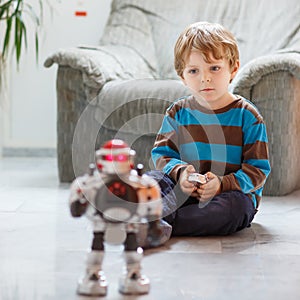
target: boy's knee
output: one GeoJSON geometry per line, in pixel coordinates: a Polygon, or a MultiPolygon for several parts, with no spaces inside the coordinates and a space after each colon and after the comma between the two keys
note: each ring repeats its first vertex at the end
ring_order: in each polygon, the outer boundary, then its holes
{"type": "Polygon", "coordinates": [[[233,216],[237,215],[238,216],[245,214],[250,214],[254,213],[255,210],[254,205],[252,201],[249,196],[246,195],[241,192],[237,191],[233,191],[230,196],[231,204],[231,212],[233,216]]]}
{"type": "Polygon", "coordinates": [[[231,203],[231,214],[232,222],[235,223],[236,231],[237,231],[249,226],[253,219],[256,211],[254,207],[254,205],[251,199],[246,195],[240,192],[236,191],[235,190],[232,194],[231,203]]]}

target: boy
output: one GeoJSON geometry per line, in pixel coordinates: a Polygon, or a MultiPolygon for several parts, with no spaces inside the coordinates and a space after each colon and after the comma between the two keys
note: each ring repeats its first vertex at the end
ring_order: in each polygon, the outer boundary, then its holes
{"type": "Polygon", "coordinates": [[[239,69],[239,53],[236,41],[233,35],[221,25],[204,22],[199,22],[190,25],[181,34],[176,43],[174,51],[176,72],[184,83],[191,91],[192,95],[179,99],[168,108],[152,151],[152,158],[157,170],[149,173],[159,182],[164,199],[164,219],[173,227],[172,235],[187,235],[191,236],[214,235],[227,235],[250,226],[258,207],[262,194],[263,187],[270,170],[268,158],[267,137],[266,130],[262,117],[252,103],[240,96],[231,94],[228,90],[229,85],[239,69]],[[193,181],[189,180],[189,176],[194,173],[205,174],[206,182],[202,184],[197,184],[193,181]]]}

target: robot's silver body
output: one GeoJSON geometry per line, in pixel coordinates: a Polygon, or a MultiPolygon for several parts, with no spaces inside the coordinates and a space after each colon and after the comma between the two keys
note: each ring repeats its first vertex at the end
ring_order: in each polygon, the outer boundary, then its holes
{"type": "Polygon", "coordinates": [[[71,191],[69,200],[71,213],[75,218],[84,215],[92,222],[94,235],[91,249],[87,256],[86,274],[79,280],[77,292],[84,295],[99,296],[106,296],[108,284],[101,266],[104,256],[104,241],[124,245],[124,254],[126,266],[119,280],[119,291],[124,294],[144,294],[149,292],[150,283],[148,278],[141,274],[141,262],[143,255],[143,249],[138,246],[137,236],[141,223],[148,223],[148,238],[154,240],[160,235],[158,223],[162,213],[162,202],[159,187],[155,180],[144,174],[139,170],[134,170],[132,161],[134,153],[122,140],[113,140],[106,143],[101,149],[96,152],[97,168],[91,165],[89,173],[74,180],[71,186],[71,191]]]}

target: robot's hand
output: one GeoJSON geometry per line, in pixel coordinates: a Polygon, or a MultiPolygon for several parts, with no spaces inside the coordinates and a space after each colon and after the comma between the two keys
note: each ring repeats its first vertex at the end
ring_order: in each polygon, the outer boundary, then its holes
{"type": "Polygon", "coordinates": [[[160,239],[162,234],[162,230],[160,226],[159,225],[159,220],[157,220],[149,222],[148,233],[147,239],[148,239],[149,244],[155,247],[156,246],[160,245],[161,243],[160,239]]]}
{"type": "Polygon", "coordinates": [[[89,202],[85,202],[83,203],[79,200],[75,200],[77,201],[72,202],[70,206],[71,215],[74,217],[79,217],[83,215],[86,211],[88,203],[89,202]]]}

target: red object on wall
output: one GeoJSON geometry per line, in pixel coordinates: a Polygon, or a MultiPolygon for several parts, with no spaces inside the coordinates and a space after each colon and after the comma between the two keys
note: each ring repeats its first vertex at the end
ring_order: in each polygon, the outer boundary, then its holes
{"type": "Polygon", "coordinates": [[[75,16],[80,17],[86,17],[87,15],[87,11],[75,11],[75,16]]]}

